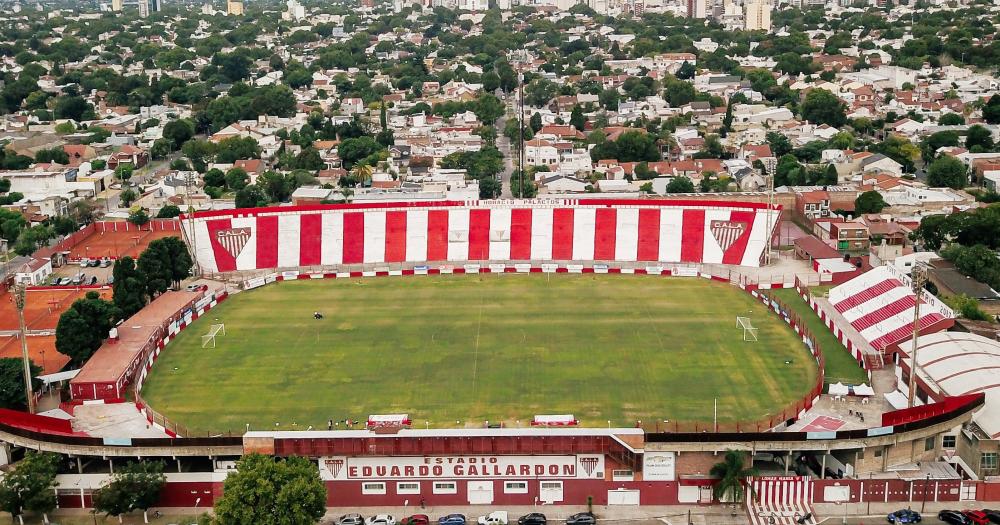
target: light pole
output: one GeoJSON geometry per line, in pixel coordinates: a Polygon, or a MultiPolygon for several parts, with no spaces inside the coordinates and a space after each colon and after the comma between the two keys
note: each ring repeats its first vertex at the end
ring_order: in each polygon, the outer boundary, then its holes
{"type": "Polygon", "coordinates": [[[912,285],[915,296],[914,315],[912,327],[912,340],[910,360],[910,373],[908,385],[908,408],[912,408],[915,402],[917,365],[917,356],[919,347],[918,342],[920,327],[920,305],[923,293],[923,288],[927,278],[927,268],[920,264],[915,264],[911,272],[912,285]]]}
{"type": "Polygon", "coordinates": [[[28,412],[32,414],[36,412],[35,402],[33,394],[31,371],[27,343],[27,333],[24,316],[24,311],[27,287],[25,283],[16,283],[14,293],[15,305],[18,311],[19,326],[22,355],[27,403],[28,412]]]}

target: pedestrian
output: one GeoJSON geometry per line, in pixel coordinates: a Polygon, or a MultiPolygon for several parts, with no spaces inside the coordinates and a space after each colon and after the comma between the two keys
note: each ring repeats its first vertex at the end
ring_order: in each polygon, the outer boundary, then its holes
{"type": "Polygon", "coordinates": [[[425,503],[426,505],[426,501],[425,498],[422,497],[420,501],[420,505],[421,509],[425,509],[426,508],[425,503]]]}
{"type": "Polygon", "coordinates": [[[333,427],[333,420],[331,419],[329,420],[328,421],[328,430],[332,431],[333,427]]]}

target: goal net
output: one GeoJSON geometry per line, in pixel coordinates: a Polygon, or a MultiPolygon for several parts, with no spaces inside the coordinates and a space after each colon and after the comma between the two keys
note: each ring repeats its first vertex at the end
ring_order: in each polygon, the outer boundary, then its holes
{"type": "Polygon", "coordinates": [[[758,341],[758,329],[753,326],[749,317],[742,317],[738,316],[736,319],[737,328],[742,329],[743,333],[743,341],[758,341]]]}
{"type": "Polygon", "coordinates": [[[213,324],[207,334],[202,336],[202,349],[207,347],[216,348],[216,337],[220,335],[226,335],[224,324],[213,324]]]}

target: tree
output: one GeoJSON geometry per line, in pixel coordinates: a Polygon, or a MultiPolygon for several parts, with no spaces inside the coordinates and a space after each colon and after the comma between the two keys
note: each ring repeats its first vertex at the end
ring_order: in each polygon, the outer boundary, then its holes
{"type": "Polygon", "coordinates": [[[249,176],[246,171],[241,168],[235,167],[226,172],[225,177],[226,185],[231,189],[238,191],[246,187],[249,182],[249,176]]]}
{"type": "Polygon", "coordinates": [[[185,244],[178,237],[167,237],[152,241],[139,257],[136,267],[143,276],[146,282],[146,293],[151,298],[164,292],[169,288],[176,288],[182,280],[190,276],[193,262],[185,244]]]}
{"type": "Polygon", "coordinates": [[[481,199],[494,199],[500,197],[502,190],[502,185],[500,181],[492,177],[479,179],[479,191],[481,199]]]}
{"type": "Polygon", "coordinates": [[[177,217],[182,213],[178,206],[174,205],[165,205],[157,212],[156,218],[173,218],[177,217]]]}
{"type": "Polygon", "coordinates": [[[987,152],[993,149],[994,143],[991,132],[983,126],[979,125],[974,125],[968,128],[965,143],[966,148],[973,152],[987,152]]]}
{"type": "Polygon", "coordinates": [[[68,119],[76,121],[87,120],[88,117],[93,118],[94,114],[92,106],[82,97],[78,96],[63,96],[58,98],[54,107],[53,111],[55,119],[68,119]]]}
{"type": "Polygon", "coordinates": [[[949,113],[941,116],[938,120],[938,125],[945,126],[962,125],[966,122],[964,118],[961,114],[955,113],[949,113]]]}
{"type": "Polygon", "coordinates": [[[790,140],[784,134],[777,132],[767,132],[766,139],[771,148],[772,153],[775,157],[779,158],[792,152],[793,148],[790,140]]]}
{"type": "Polygon", "coordinates": [[[710,474],[719,479],[714,489],[714,494],[720,501],[739,502],[743,500],[744,492],[743,484],[747,478],[756,475],[756,469],[744,467],[744,453],[730,450],[725,453],[723,461],[716,464],[710,469],[710,474]]]}
{"type": "Polygon", "coordinates": [[[983,119],[990,124],[1000,124],[1000,94],[993,94],[990,98],[982,110],[983,119]]]}
{"type": "Polygon", "coordinates": [[[216,162],[227,164],[233,163],[237,160],[246,159],[253,159],[260,158],[261,150],[257,141],[252,137],[229,137],[219,142],[216,148],[215,155],[216,162]]]}
{"type": "Polygon", "coordinates": [[[949,147],[958,146],[959,142],[959,134],[955,131],[941,131],[932,134],[924,139],[921,143],[921,155],[925,163],[929,163],[933,161],[937,154],[937,150],[943,147],[949,147]]]}
{"type": "Polygon", "coordinates": [[[583,114],[582,107],[578,104],[573,106],[569,123],[575,128],[579,131],[584,131],[586,120],[583,114]]]}
{"type": "Polygon", "coordinates": [[[696,67],[685,60],[677,71],[675,76],[679,79],[683,80],[687,80],[691,79],[695,76],[696,72],[696,67]]]}
{"type": "Polygon", "coordinates": [[[682,176],[678,176],[671,179],[666,188],[666,193],[693,193],[695,190],[693,182],[688,177],[682,176]]]}
{"type": "Polygon", "coordinates": [[[124,182],[129,180],[132,176],[134,172],[135,168],[132,164],[121,164],[116,167],[114,174],[120,180],[124,182]]]}
{"type": "Polygon", "coordinates": [[[139,197],[135,190],[130,187],[128,187],[119,194],[119,198],[121,207],[130,207],[133,202],[139,197]]]}
{"type": "Polygon", "coordinates": [[[141,230],[143,226],[149,223],[150,218],[146,210],[140,207],[136,207],[135,209],[131,210],[127,218],[127,221],[137,226],[141,230]]]}
{"type": "Polygon", "coordinates": [[[930,187],[947,187],[955,189],[962,189],[968,185],[968,171],[966,165],[960,160],[949,155],[944,155],[934,160],[929,166],[927,170],[927,182],[930,187]]]}
{"type": "Polygon", "coordinates": [[[212,168],[203,175],[203,181],[205,186],[222,187],[226,186],[225,173],[221,170],[217,168],[212,168]]]}
{"type": "Polygon", "coordinates": [[[180,145],[185,143],[193,137],[195,133],[195,126],[192,120],[186,119],[180,119],[171,121],[164,125],[162,133],[164,139],[170,140],[175,145],[180,145]]]}
{"type": "Polygon", "coordinates": [[[226,478],[222,497],[216,501],[215,510],[216,520],[222,525],[265,523],[277,525],[304,525],[317,523],[326,512],[326,489],[314,462],[305,458],[294,456],[283,459],[252,453],[244,456],[238,461],[236,471],[226,478]]]}
{"type": "Polygon", "coordinates": [[[56,350],[71,358],[75,365],[83,365],[100,346],[102,342],[108,335],[110,330],[121,317],[121,312],[114,304],[101,298],[97,292],[92,291],[87,293],[85,297],[77,300],[60,317],[56,330],[56,350]]]}
{"type": "Polygon", "coordinates": [[[67,235],[77,230],[78,226],[76,222],[71,218],[67,216],[59,216],[49,220],[49,223],[53,228],[56,234],[61,235],[67,235]]]}
{"type": "Polygon", "coordinates": [[[235,197],[235,208],[250,208],[267,206],[269,200],[262,190],[257,185],[249,185],[236,192],[235,197]]]}
{"type": "Polygon", "coordinates": [[[345,169],[350,170],[354,164],[368,158],[384,149],[385,148],[373,138],[369,136],[363,136],[355,138],[348,138],[343,140],[338,147],[338,153],[344,164],[345,169]]]}
{"type": "Polygon", "coordinates": [[[533,133],[537,133],[543,126],[541,114],[536,111],[529,119],[529,126],[533,133]]]}
{"type": "Polygon", "coordinates": [[[846,113],[846,104],[831,92],[823,89],[814,89],[807,94],[801,106],[801,113],[803,118],[811,123],[818,125],[825,124],[835,127],[839,127],[843,125],[847,122],[846,113]]]}
{"type": "MultiPolygon", "coordinates": [[[[0,408],[16,410],[24,410],[27,406],[26,392],[24,386],[23,363],[20,358],[0,358],[0,408]]],[[[42,385],[42,382],[35,377],[43,371],[41,367],[37,365],[30,363],[33,388],[36,392],[42,385]]]]}
{"type": "Polygon", "coordinates": [[[602,90],[599,96],[599,102],[601,106],[610,111],[617,111],[620,100],[620,96],[617,90],[610,88],[602,90]]]}
{"type": "Polygon", "coordinates": [[[156,461],[134,462],[118,468],[108,484],[97,490],[93,496],[94,511],[102,512],[109,516],[117,516],[138,510],[143,510],[144,523],[148,523],[147,510],[156,504],[166,483],[166,478],[163,473],[163,463],[156,461]]]}
{"type": "Polygon", "coordinates": [[[481,93],[474,102],[473,107],[473,111],[481,122],[485,124],[492,124],[503,115],[505,109],[503,103],[495,96],[489,93],[481,93]]]}
{"type": "Polygon", "coordinates": [[[161,138],[162,139],[156,139],[150,149],[150,156],[154,159],[165,159],[173,149],[174,145],[170,140],[161,138]]]}
{"type": "Polygon", "coordinates": [[[511,195],[518,198],[533,198],[537,196],[538,192],[538,187],[534,180],[534,176],[525,174],[524,178],[520,176],[520,170],[515,169],[510,180],[510,187],[511,195]],[[521,182],[523,179],[523,187],[521,182]]]}
{"type": "Polygon", "coordinates": [[[500,86],[500,76],[494,71],[489,71],[482,74],[481,81],[483,85],[483,90],[488,93],[494,93],[500,86]]]}
{"type": "Polygon", "coordinates": [[[113,303],[120,310],[122,318],[128,318],[141,310],[146,305],[145,294],[144,277],[136,268],[134,259],[128,256],[124,256],[117,261],[113,268],[112,274],[114,281],[112,286],[113,290],[113,303]]]}
{"type": "Polygon", "coordinates": [[[55,488],[60,458],[59,454],[38,452],[28,450],[21,461],[15,464],[13,469],[7,472],[0,483],[0,508],[15,517],[21,518],[25,511],[42,513],[44,521],[48,523],[48,513],[56,508],[57,501],[55,488]]]}
{"type": "Polygon", "coordinates": [[[35,157],[35,162],[40,163],[55,163],[64,165],[69,164],[69,157],[62,147],[55,147],[48,149],[41,149],[36,152],[35,157]]]}
{"type": "Polygon", "coordinates": [[[884,200],[881,194],[877,191],[871,190],[863,193],[858,196],[855,201],[855,214],[879,213],[888,205],[884,200]]]}

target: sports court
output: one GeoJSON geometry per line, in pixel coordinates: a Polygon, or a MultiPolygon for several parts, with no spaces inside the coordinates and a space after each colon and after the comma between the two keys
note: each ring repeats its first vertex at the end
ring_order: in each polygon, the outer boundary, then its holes
{"type": "Polygon", "coordinates": [[[838,430],[846,424],[842,419],[824,415],[819,415],[801,429],[802,432],[833,432],[838,430]]]}
{"type": "Polygon", "coordinates": [[[68,258],[72,260],[82,259],[117,258],[128,256],[136,259],[152,241],[167,237],[179,237],[181,232],[174,230],[140,231],[136,230],[122,231],[109,230],[104,232],[95,230],[92,234],[84,238],[70,248],[68,258]]]}
{"type": "MultiPolygon", "coordinates": [[[[58,352],[55,346],[55,335],[49,336],[29,336],[27,340],[30,360],[35,364],[43,368],[42,374],[58,372],[69,363],[70,358],[58,352]]],[[[20,340],[18,336],[0,336],[0,358],[22,358],[20,340]]]]}
{"type": "MultiPolygon", "coordinates": [[[[38,287],[29,289],[26,293],[25,322],[29,330],[54,330],[57,326],[60,315],[76,300],[84,297],[88,291],[96,291],[105,299],[110,300],[112,296],[111,288],[96,289],[60,287],[38,287]]],[[[0,295],[0,331],[19,329],[18,316],[12,292],[8,291],[0,295]]]]}

